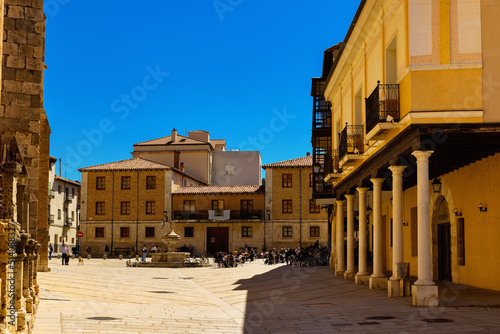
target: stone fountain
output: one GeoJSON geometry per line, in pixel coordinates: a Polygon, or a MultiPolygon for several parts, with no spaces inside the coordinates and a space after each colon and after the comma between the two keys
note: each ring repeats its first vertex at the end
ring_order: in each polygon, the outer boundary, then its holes
{"type": "Polygon", "coordinates": [[[165,251],[161,253],[153,253],[151,263],[145,263],[141,265],[157,267],[182,267],[184,259],[190,256],[190,252],[175,252],[173,246],[179,242],[181,237],[175,233],[173,225],[173,221],[169,219],[167,211],[164,211],[164,223],[168,223],[170,232],[163,235],[161,239],[166,246],[165,251]]]}

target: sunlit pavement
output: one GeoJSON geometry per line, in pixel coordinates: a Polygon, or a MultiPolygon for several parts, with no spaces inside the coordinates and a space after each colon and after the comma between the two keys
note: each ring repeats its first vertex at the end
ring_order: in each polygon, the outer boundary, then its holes
{"type": "MultiPolygon", "coordinates": [[[[52,272],[38,274],[41,301],[35,323],[35,334],[47,333],[218,333],[324,333],[340,332],[371,333],[403,333],[500,332],[500,309],[493,307],[454,307],[418,308],[411,306],[406,300],[389,298],[380,293],[334,276],[327,267],[300,268],[283,265],[264,265],[260,260],[235,268],[138,268],[126,267],[125,260],[109,259],[85,259],[85,266],[77,266],[78,260],[70,260],[70,266],[62,266],[59,259],[50,260],[52,272]]],[[[461,294],[461,290],[450,290],[447,297],[451,300],[461,294]]]]}

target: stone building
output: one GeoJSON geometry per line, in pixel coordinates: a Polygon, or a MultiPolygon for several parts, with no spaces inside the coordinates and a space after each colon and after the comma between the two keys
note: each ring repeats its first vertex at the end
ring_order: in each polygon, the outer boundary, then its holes
{"type": "Polygon", "coordinates": [[[227,252],[242,249],[246,246],[261,250],[264,246],[264,196],[265,190],[263,186],[207,186],[203,187],[180,187],[173,191],[173,218],[175,231],[181,236],[180,245],[192,246],[194,253],[205,254],[211,254],[221,251],[227,252]]]}
{"type": "Polygon", "coordinates": [[[84,236],[80,240],[82,254],[101,255],[105,252],[112,255],[125,254],[134,254],[146,244],[149,249],[154,245],[161,244],[161,238],[167,231],[167,227],[164,223],[164,210],[171,216],[172,212],[172,192],[182,185],[194,186],[207,185],[204,181],[188,174],[182,170],[166,165],[140,158],[135,158],[126,160],[88,167],[80,169],[82,183],[81,200],[80,229],[84,236]]]}
{"type": "Polygon", "coordinates": [[[54,251],[58,251],[62,244],[66,244],[70,250],[77,245],[77,235],[79,224],[80,192],[81,184],[77,181],[73,181],[62,177],[55,174],[55,165],[56,159],[51,156],[49,175],[49,205],[48,209],[49,217],[49,242],[52,243],[54,251]]]}
{"type": "Polygon", "coordinates": [[[498,245],[495,239],[500,233],[498,200],[500,175],[495,167],[500,161],[500,112],[499,66],[500,43],[498,38],[500,3],[490,0],[457,1],[453,0],[396,1],[392,0],[363,0],[343,42],[325,51],[322,77],[312,79],[313,113],[312,139],[314,162],[319,171],[313,176],[315,196],[337,201],[329,207],[334,222],[332,245],[335,250],[335,273],[360,284],[369,284],[371,289],[387,289],[389,297],[402,295],[397,267],[399,263],[409,263],[409,275],[417,279],[412,288],[413,304],[419,306],[437,306],[438,289],[435,280],[449,280],[456,283],[491,289],[500,290],[500,273],[498,245]],[[359,261],[355,261],[355,235],[359,235],[359,261]],[[366,265],[373,261],[373,269],[366,265]],[[390,279],[385,272],[392,272],[390,279]]]}
{"type": "Polygon", "coordinates": [[[2,58],[0,100],[0,276],[1,283],[0,296],[0,333],[26,333],[31,331],[38,303],[38,286],[36,282],[37,270],[48,271],[47,245],[48,241],[48,182],[50,129],[43,106],[44,37],[45,31],[45,19],[42,0],[25,1],[17,0],[5,1],[1,0],[1,31],[0,47],[2,58]]]}
{"type": "Polygon", "coordinates": [[[312,245],[318,240],[321,246],[328,246],[329,227],[327,213],[318,205],[313,197],[313,184],[312,155],[303,157],[264,165],[266,176],[265,188],[266,196],[265,208],[266,212],[266,230],[265,241],[266,249],[286,247],[294,248],[298,246],[305,247],[312,245]]]}

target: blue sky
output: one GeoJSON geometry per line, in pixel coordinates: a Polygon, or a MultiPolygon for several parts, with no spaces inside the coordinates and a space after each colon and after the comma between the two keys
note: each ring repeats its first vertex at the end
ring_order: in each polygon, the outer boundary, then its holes
{"type": "Polygon", "coordinates": [[[62,174],[68,178],[80,180],[78,168],[130,158],[134,143],[169,135],[174,126],[181,135],[186,131],[207,130],[213,139],[226,139],[228,147],[261,151],[263,164],[300,157],[310,151],[312,100],[310,93],[310,79],[321,75],[323,50],[343,40],[360,1],[314,0],[310,1],[260,0],[149,0],[140,2],[127,0],[47,0],[44,7],[47,16],[46,35],[45,107],[51,127],[51,155],[62,159],[62,174]]]}

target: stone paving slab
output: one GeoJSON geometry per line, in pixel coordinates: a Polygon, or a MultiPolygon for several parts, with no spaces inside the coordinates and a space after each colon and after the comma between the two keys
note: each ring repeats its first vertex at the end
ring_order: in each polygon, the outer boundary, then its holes
{"type": "MultiPolygon", "coordinates": [[[[415,308],[405,300],[388,298],[381,293],[335,276],[327,267],[302,268],[279,265],[270,266],[256,261],[237,268],[134,268],[126,267],[125,262],[115,259],[85,259],[85,266],[78,266],[75,260],[68,266],[61,266],[57,259],[50,262],[52,272],[38,274],[41,302],[35,322],[34,334],[125,333],[274,333],[327,333],[340,332],[363,333],[459,333],[500,332],[500,309],[493,307],[455,307],[415,308]]],[[[475,301],[472,294],[467,301],[475,301]]]]}

